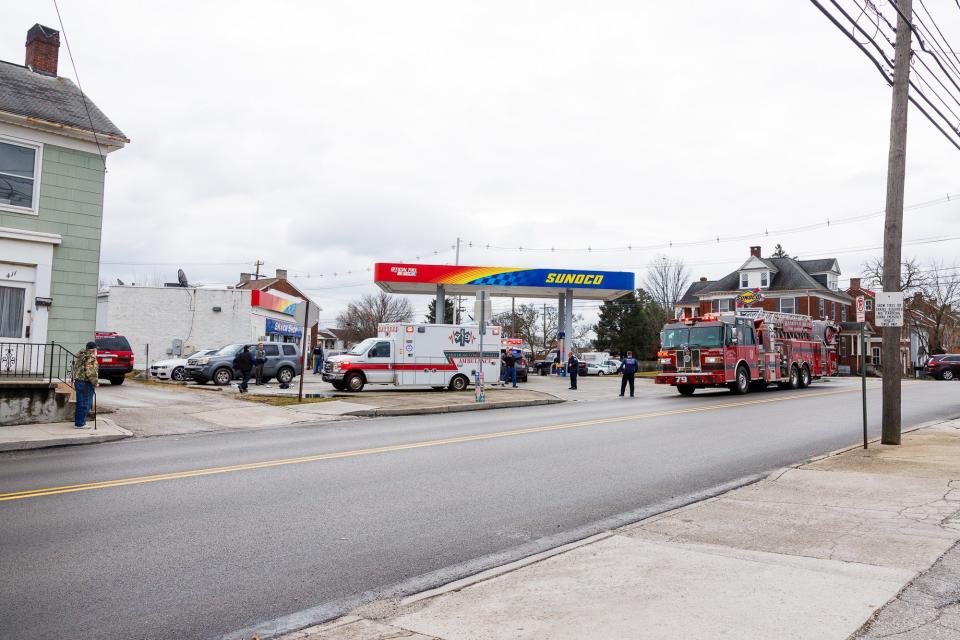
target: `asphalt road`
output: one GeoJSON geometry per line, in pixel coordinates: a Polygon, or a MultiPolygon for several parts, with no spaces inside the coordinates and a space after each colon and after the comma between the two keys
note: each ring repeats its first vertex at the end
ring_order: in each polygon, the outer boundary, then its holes
{"type": "MultiPolygon", "coordinates": [[[[266,632],[318,622],[378,596],[410,593],[633,519],[712,488],[860,441],[860,399],[855,381],[820,383],[802,391],[771,391],[738,397],[722,392],[683,397],[646,387],[639,397],[497,411],[357,421],[259,431],[148,439],[0,455],[0,632],[16,638],[218,638],[260,625],[266,632]]],[[[904,384],[904,425],[960,416],[960,384],[921,382],[904,384]]],[[[879,435],[879,388],[874,381],[870,395],[872,435],[879,435]]]]}

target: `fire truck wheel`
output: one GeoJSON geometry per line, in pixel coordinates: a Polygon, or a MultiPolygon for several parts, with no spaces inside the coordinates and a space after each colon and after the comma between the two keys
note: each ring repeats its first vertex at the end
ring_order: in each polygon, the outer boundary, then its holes
{"type": "Polygon", "coordinates": [[[457,375],[452,378],[449,384],[450,390],[457,391],[464,391],[469,383],[469,381],[466,376],[462,375],[457,375]]]}
{"type": "Polygon", "coordinates": [[[789,380],[786,384],[786,387],[790,389],[795,389],[799,388],[799,382],[800,376],[798,367],[796,365],[792,365],[790,371],[789,380]]]}
{"type": "Polygon", "coordinates": [[[798,383],[800,388],[807,388],[810,384],[811,380],[811,376],[809,368],[805,363],[800,370],[799,375],[799,379],[798,383]]]}
{"type": "Polygon", "coordinates": [[[693,395],[696,389],[695,385],[677,385],[677,389],[680,394],[684,396],[689,396],[693,395]]]}
{"type": "Polygon", "coordinates": [[[362,390],[365,384],[365,381],[363,375],[359,373],[350,373],[344,380],[345,389],[351,392],[358,392],[362,390]]]}
{"type": "Polygon", "coordinates": [[[749,372],[743,365],[737,368],[736,380],[731,387],[732,392],[737,395],[742,395],[747,393],[750,388],[749,372]]]}

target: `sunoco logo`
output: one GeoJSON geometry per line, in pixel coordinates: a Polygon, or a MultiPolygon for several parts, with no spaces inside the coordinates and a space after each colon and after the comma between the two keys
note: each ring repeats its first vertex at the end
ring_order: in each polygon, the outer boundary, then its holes
{"type": "Polygon", "coordinates": [[[398,276],[411,277],[415,277],[417,274],[417,268],[413,267],[392,267],[391,272],[398,276]]]}

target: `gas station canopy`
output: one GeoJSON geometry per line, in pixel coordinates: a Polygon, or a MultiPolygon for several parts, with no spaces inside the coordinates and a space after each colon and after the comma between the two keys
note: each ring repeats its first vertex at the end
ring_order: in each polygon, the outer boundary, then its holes
{"type": "Polygon", "coordinates": [[[389,263],[375,263],[374,281],[385,292],[400,294],[435,294],[440,286],[446,295],[474,296],[482,290],[493,296],[536,298],[555,298],[569,289],[578,300],[612,300],[628,294],[634,290],[634,272],[563,269],[499,267],[389,263]]]}

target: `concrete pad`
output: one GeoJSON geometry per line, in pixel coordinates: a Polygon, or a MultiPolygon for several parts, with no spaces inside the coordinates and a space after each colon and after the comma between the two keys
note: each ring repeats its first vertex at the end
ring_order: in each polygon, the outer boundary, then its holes
{"type": "Polygon", "coordinates": [[[97,429],[93,430],[94,422],[88,420],[89,429],[75,429],[72,422],[22,425],[6,427],[0,427],[0,451],[11,451],[79,444],[92,444],[125,439],[133,435],[130,431],[119,426],[109,418],[99,417],[97,421],[97,429]]]}
{"type": "Polygon", "coordinates": [[[889,482],[879,475],[807,470],[790,470],[774,481],[762,482],[742,488],[715,499],[650,520],[625,530],[624,535],[642,539],[687,544],[717,545],[906,569],[917,572],[929,566],[956,540],[958,533],[952,522],[960,510],[960,492],[949,487],[949,481],[920,478],[899,478],[896,492],[890,492],[889,482]]]}
{"type": "Polygon", "coordinates": [[[418,640],[436,640],[426,636],[368,620],[350,616],[349,620],[339,621],[313,631],[309,630],[289,636],[290,640],[397,640],[401,639],[418,640]]]}
{"type": "Polygon", "coordinates": [[[706,550],[654,543],[618,535],[507,575],[426,602],[419,610],[384,621],[394,627],[449,640],[540,638],[580,640],[584,638],[677,638],[800,639],[845,638],[898,591],[911,572],[866,565],[745,551],[733,558],[706,550]]]}
{"type": "Polygon", "coordinates": [[[219,409],[192,414],[194,418],[225,428],[255,428],[291,424],[292,413],[281,407],[263,406],[252,404],[245,404],[240,407],[219,409]]]}
{"type": "Polygon", "coordinates": [[[934,478],[951,477],[960,480],[960,456],[955,455],[960,442],[960,431],[953,429],[924,430],[906,434],[902,437],[902,444],[898,446],[871,444],[868,450],[858,449],[817,461],[807,466],[827,471],[855,471],[863,473],[934,478]]]}
{"type": "Polygon", "coordinates": [[[293,409],[299,413],[334,415],[339,416],[349,414],[353,412],[369,410],[376,405],[363,404],[339,400],[315,403],[308,403],[297,405],[292,405],[288,408],[293,409]]]}

